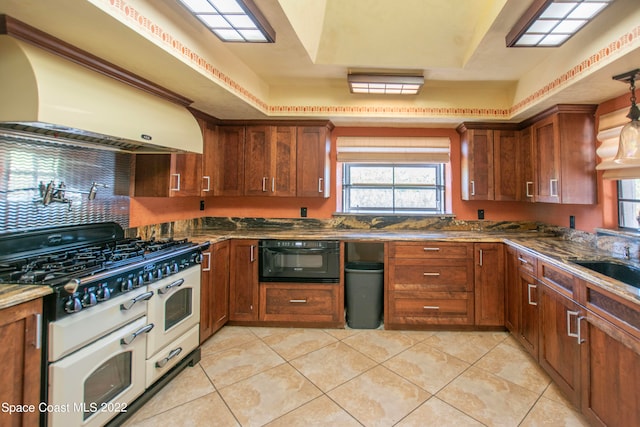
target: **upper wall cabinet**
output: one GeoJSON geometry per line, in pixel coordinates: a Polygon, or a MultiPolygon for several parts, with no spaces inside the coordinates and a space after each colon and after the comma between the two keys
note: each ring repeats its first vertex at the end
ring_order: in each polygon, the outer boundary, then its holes
{"type": "Polygon", "coordinates": [[[244,195],[251,196],[296,196],[296,127],[264,126],[248,126],[245,130],[245,140],[244,195]]]}
{"type": "Polygon", "coordinates": [[[464,123],[457,128],[461,138],[461,166],[462,182],[461,195],[463,200],[521,200],[521,191],[519,183],[521,179],[521,169],[519,135],[515,125],[490,125],[479,123],[464,123]]]}
{"type": "Polygon", "coordinates": [[[558,105],[519,125],[509,124],[463,123],[457,129],[461,136],[461,196],[463,200],[484,200],[519,201],[576,204],[596,204],[595,140],[594,114],[595,105],[558,105]]]}
{"type": "Polygon", "coordinates": [[[543,114],[542,118],[531,125],[532,150],[534,158],[534,199],[538,202],[577,204],[596,204],[595,137],[594,115],[596,106],[588,105],[559,105],[543,114]]]}
{"type": "Polygon", "coordinates": [[[136,154],[135,159],[135,173],[134,182],[135,188],[133,193],[135,197],[164,197],[199,196],[201,191],[202,169],[202,155],[193,153],[181,154],[136,154]]]}
{"type": "Polygon", "coordinates": [[[296,195],[299,197],[317,197],[326,198],[330,196],[330,163],[329,159],[330,143],[329,130],[327,126],[306,126],[297,128],[297,188],[296,195]]]}

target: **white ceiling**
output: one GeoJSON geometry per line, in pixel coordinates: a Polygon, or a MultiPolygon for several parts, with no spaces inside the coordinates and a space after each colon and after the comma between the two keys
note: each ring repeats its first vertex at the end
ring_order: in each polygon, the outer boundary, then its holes
{"type": "Polygon", "coordinates": [[[403,126],[454,126],[465,120],[520,121],[556,103],[600,103],[629,91],[624,84],[613,81],[610,76],[640,67],[640,11],[637,0],[617,0],[596,19],[560,48],[506,48],[504,37],[533,0],[254,0],[276,31],[276,44],[223,44],[173,0],[2,0],[0,11],[192,99],[193,107],[222,119],[295,118],[332,120],[336,125],[403,126]],[[347,72],[362,69],[395,71],[415,70],[425,75],[425,86],[420,95],[385,97],[350,94],[346,82],[347,72]],[[602,58],[566,79],[568,72],[626,34],[636,34],[628,46],[602,58]],[[209,68],[189,62],[187,57],[144,25],[142,17],[195,53],[209,68]],[[209,73],[210,68],[230,77],[227,81],[209,73]],[[138,13],[137,18],[125,15],[125,7],[138,13]]]}

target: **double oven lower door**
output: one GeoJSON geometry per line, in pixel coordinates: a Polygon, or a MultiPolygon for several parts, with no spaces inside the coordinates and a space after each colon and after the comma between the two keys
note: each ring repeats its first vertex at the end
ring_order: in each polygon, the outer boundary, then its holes
{"type": "Polygon", "coordinates": [[[201,274],[200,265],[198,264],[149,285],[148,289],[155,294],[148,304],[148,321],[154,324],[154,328],[147,335],[147,361],[146,386],[148,387],[199,345],[200,297],[201,274]]]}
{"type": "Polygon", "coordinates": [[[48,427],[67,426],[102,426],[110,419],[127,409],[127,405],[144,392],[145,387],[146,334],[155,327],[146,316],[148,301],[152,294],[145,287],[120,296],[105,303],[60,320],[49,323],[48,372],[48,400],[46,408],[39,408],[46,415],[48,427]]]}

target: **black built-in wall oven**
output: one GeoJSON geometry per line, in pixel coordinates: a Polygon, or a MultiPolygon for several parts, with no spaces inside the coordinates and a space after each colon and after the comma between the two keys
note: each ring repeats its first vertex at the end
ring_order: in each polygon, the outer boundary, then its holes
{"type": "Polygon", "coordinates": [[[260,281],[265,282],[337,283],[340,279],[340,241],[326,240],[260,240],[259,245],[259,259],[260,281]]]}

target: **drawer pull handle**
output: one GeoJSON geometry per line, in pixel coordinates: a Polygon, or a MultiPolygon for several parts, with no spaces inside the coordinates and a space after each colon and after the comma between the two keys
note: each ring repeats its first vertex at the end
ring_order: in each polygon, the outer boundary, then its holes
{"type": "Polygon", "coordinates": [[[530,198],[533,197],[533,191],[530,191],[530,188],[533,188],[533,182],[531,181],[527,181],[526,184],[526,197],[530,198]]]}
{"type": "Polygon", "coordinates": [[[307,300],[305,299],[292,299],[288,302],[293,303],[307,303],[307,300]]]}
{"type": "Polygon", "coordinates": [[[441,308],[438,306],[423,306],[423,309],[428,310],[438,310],[441,308]]]}
{"type": "Polygon", "coordinates": [[[175,177],[176,178],[175,183],[176,181],[176,186],[172,188],[169,189],[172,191],[180,191],[180,175],[179,173],[177,174],[171,174],[171,177],[175,177]]]}
{"type": "Polygon", "coordinates": [[[178,347],[170,352],[168,356],[159,361],[157,361],[155,365],[157,369],[158,368],[162,368],[167,365],[168,362],[182,352],[182,348],[178,347]]]}
{"type": "Polygon", "coordinates": [[[423,250],[426,251],[438,251],[441,249],[437,247],[424,247],[423,250]]]}
{"type": "Polygon", "coordinates": [[[440,276],[440,273],[436,272],[425,272],[424,271],[423,276],[440,276]]]}
{"type": "Polygon", "coordinates": [[[207,184],[206,188],[203,188],[202,191],[205,192],[209,192],[211,190],[210,183],[210,176],[203,176],[203,180],[206,180],[207,184]]]}
{"type": "Polygon", "coordinates": [[[148,333],[150,331],[154,328],[154,324],[152,323],[145,326],[125,337],[124,337],[120,340],[120,344],[123,345],[128,345],[132,343],[137,337],[144,333],[148,333]]]}
{"type": "Polygon", "coordinates": [[[529,262],[525,259],[521,257],[516,258],[523,264],[528,264],[529,262]]]}
{"type": "Polygon", "coordinates": [[[169,284],[164,286],[158,289],[158,294],[164,295],[165,294],[169,292],[172,288],[179,287],[184,284],[184,279],[179,279],[169,284]]]}

